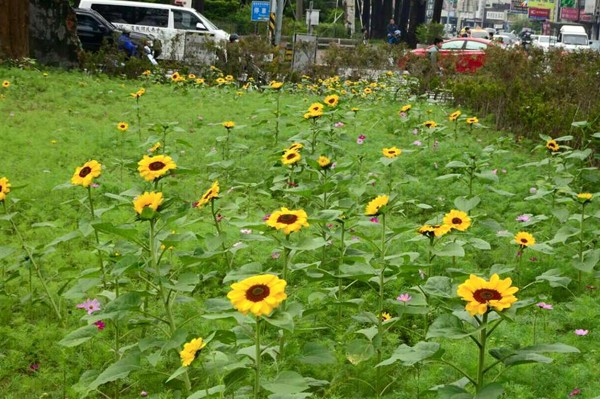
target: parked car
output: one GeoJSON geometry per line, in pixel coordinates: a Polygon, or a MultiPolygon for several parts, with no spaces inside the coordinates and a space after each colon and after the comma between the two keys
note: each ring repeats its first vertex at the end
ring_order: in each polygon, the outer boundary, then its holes
{"type": "Polygon", "coordinates": [[[540,48],[545,51],[549,50],[551,48],[555,47],[557,43],[557,37],[555,36],[544,35],[540,35],[536,37],[532,43],[534,47],[540,48]]]}
{"type": "MultiPolygon", "coordinates": [[[[104,43],[111,44],[116,41],[122,32],[97,12],[91,9],[73,8],[77,18],[77,33],[84,51],[97,52],[104,43]]],[[[158,56],[161,51],[161,42],[151,35],[138,32],[131,32],[130,37],[133,43],[137,45],[141,55],[145,46],[148,46],[154,56],[158,56]]]]}
{"type": "MultiPolygon", "coordinates": [[[[442,62],[446,62],[450,58],[455,58],[455,67],[457,72],[462,73],[474,72],[484,64],[485,60],[485,51],[488,47],[496,45],[491,41],[486,39],[472,38],[455,38],[443,42],[439,52],[439,58],[442,62]]],[[[426,57],[433,46],[417,49],[410,51],[409,55],[401,60],[399,64],[400,68],[407,68],[411,57],[426,57]]]]}

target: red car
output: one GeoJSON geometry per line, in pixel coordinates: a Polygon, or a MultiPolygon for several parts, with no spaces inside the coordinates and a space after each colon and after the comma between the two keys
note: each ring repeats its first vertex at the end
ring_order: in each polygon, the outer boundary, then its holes
{"type": "MultiPolygon", "coordinates": [[[[455,38],[444,41],[439,51],[438,59],[443,63],[448,62],[450,57],[456,58],[455,65],[456,71],[460,73],[470,72],[474,72],[484,64],[485,58],[485,51],[487,47],[496,45],[492,41],[478,38],[455,38]]],[[[429,50],[434,46],[432,45],[426,48],[415,49],[410,52],[409,57],[413,56],[420,57],[427,57],[429,50]]],[[[399,67],[405,68],[408,61],[406,58],[401,61],[399,67]]]]}

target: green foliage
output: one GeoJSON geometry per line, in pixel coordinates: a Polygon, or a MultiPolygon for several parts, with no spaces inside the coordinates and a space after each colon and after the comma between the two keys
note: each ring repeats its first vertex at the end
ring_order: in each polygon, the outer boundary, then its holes
{"type": "Polygon", "coordinates": [[[417,26],[416,32],[416,36],[419,43],[428,45],[433,43],[434,38],[442,38],[444,33],[444,25],[437,23],[429,23],[427,24],[421,24],[417,26]]]}

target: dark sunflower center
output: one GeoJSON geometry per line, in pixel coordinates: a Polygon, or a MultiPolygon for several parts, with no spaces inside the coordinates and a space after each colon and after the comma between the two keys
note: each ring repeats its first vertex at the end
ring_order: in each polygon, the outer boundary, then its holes
{"type": "Polygon", "coordinates": [[[3,187],[4,186],[0,185],[0,193],[3,192],[3,187]]]}
{"type": "Polygon", "coordinates": [[[208,199],[212,197],[213,196],[213,192],[212,189],[205,193],[205,196],[204,194],[203,199],[208,199]]]}
{"type": "Polygon", "coordinates": [[[292,153],[288,154],[286,158],[289,160],[293,159],[297,156],[296,155],[295,153],[292,153]]]}
{"type": "Polygon", "coordinates": [[[523,244],[527,244],[528,242],[529,241],[525,238],[521,238],[521,240],[520,240],[523,244]]]}
{"type": "Polygon", "coordinates": [[[152,171],[157,171],[161,170],[166,166],[163,162],[159,161],[156,161],[149,164],[149,169],[152,171]]]}
{"type": "Polygon", "coordinates": [[[396,151],[392,150],[390,150],[389,153],[390,154],[392,155],[396,153],[396,151]]]}
{"type": "Polygon", "coordinates": [[[260,302],[270,295],[270,290],[268,286],[261,284],[259,285],[255,285],[250,287],[246,292],[246,299],[253,302],[260,302]]]}
{"type": "Polygon", "coordinates": [[[87,176],[92,171],[90,167],[86,166],[82,168],[79,173],[79,177],[83,178],[87,176]]]}
{"type": "Polygon", "coordinates": [[[476,290],[473,294],[474,299],[480,303],[487,303],[488,301],[495,300],[501,300],[502,296],[498,291],[490,289],[478,289],[480,290],[476,290]]]}
{"type": "Polygon", "coordinates": [[[462,219],[456,217],[452,219],[452,224],[454,224],[458,225],[462,224],[462,219]]]}
{"type": "Polygon", "coordinates": [[[279,216],[277,220],[278,223],[288,224],[292,224],[296,222],[298,219],[299,218],[295,215],[291,214],[284,214],[280,216],[279,216]]]}

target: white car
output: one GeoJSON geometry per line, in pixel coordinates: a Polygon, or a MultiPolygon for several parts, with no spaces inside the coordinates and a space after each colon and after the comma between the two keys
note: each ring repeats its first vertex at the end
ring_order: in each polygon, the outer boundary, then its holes
{"type": "Polygon", "coordinates": [[[557,36],[540,35],[531,43],[535,47],[540,48],[545,51],[547,51],[551,48],[555,48],[557,41],[557,36]]]}

